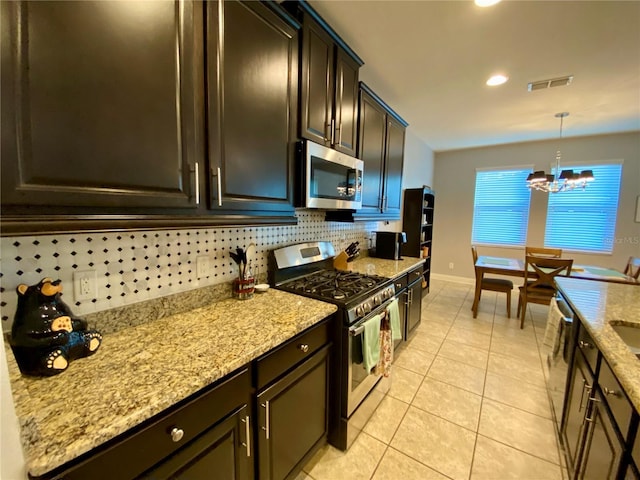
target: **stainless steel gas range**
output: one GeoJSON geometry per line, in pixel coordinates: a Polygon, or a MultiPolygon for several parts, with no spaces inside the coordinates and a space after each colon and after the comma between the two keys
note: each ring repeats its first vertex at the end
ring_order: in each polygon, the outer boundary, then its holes
{"type": "Polygon", "coordinates": [[[333,268],[334,248],[330,242],[311,242],[284,247],[271,251],[269,257],[269,281],[275,288],[338,305],[332,338],[334,345],[332,359],[329,423],[329,442],[337,448],[344,450],[349,447],[383,398],[390,385],[390,379],[365,371],[362,357],[363,325],[369,318],[384,311],[395,297],[395,288],[391,279],[353,272],[338,271],[333,268]]]}

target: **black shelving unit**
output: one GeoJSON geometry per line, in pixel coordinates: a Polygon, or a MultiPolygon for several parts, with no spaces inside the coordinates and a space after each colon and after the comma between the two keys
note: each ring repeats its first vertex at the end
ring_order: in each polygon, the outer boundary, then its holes
{"type": "Polygon", "coordinates": [[[403,223],[403,229],[406,233],[406,244],[403,245],[403,254],[408,256],[425,258],[423,277],[423,295],[429,293],[430,281],[430,268],[432,252],[432,242],[435,198],[435,192],[430,188],[425,186],[420,188],[405,189],[404,196],[403,223]]]}

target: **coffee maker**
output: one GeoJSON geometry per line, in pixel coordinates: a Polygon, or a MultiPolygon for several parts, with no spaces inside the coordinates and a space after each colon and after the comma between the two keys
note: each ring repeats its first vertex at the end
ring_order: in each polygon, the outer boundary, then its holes
{"type": "Polygon", "coordinates": [[[376,242],[375,250],[369,253],[371,256],[381,258],[395,260],[400,260],[402,253],[402,244],[406,243],[406,232],[394,232],[378,231],[375,232],[376,242]]]}

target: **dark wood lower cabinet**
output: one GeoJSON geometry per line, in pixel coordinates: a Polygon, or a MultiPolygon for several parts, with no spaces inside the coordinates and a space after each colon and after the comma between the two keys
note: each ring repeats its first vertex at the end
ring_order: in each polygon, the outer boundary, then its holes
{"type": "Polygon", "coordinates": [[[613,420],[603,402],[603,395],[597,390],[594,395],[590,397],[590,407],[585,418],[586,429],[583,448],[582,461],[578,471],[579,478],[591,480],[612,480],[618,478],[618,472],[622,462],[624,447],[615,430],[613,420]]]}
{"type": "Polygon", "coordinates": [[[328,396],[329,346],[327,345],[292,371],[258,394],[257,398],[258,420],[258,475],[261,480],[280,480],[296,475],[304,463],[326,439],[328,424],[328,396]]]}
{"type": "Polygon", "coordinates": [[[220,423],[211,428],[159,465],[140,477],[142,479],[156,480],[167,479],[207,480],[212,478],[212,472],[216,472],[214,477],[226,480],[248,480],[253,478],[253,464],[251,448],[251,440],[250,419],[248,408],[246,404],[220,423]]]}
{"type": "Polygon", "coordinates": [[[620,435],[614,418],[609,411],[605,397],[602,392],[581,351],[577,350],[575,354],[566,413],[566,421],[564,429],[564,445],[568,455],[568,464],[571,478],[595,480],[606,480],[619,478],[621,468],[624,464],[625,452],[624,442],[620,435]]]}
{"type": "Polygon", "coordinates": [[[406,319],[406,338],[408,339],[415,329],[421,322],[422,282],[422,265],[420,267],[407,274],[408,279],[407,296],[406,319]]]}

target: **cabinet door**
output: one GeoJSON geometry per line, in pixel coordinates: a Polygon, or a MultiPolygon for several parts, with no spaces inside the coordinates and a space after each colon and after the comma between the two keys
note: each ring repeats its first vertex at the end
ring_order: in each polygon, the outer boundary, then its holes
{"type": "Polygon", "coordinates": [[[300,136],[326,146],[331,146],[331,129],[334,80],[334,63],[335,45],[328,33],[318,24],[308,16],[305,16],[303,26],[301,78],[301,105],[300,136]]]}
{"type": "MultiPolygon", "coordinates": [[[[422,293],[421,280],[418,280],[409,285],[407,292],[409,297],[407,307],[407,339],[421,322],[421,309],[422,293]]],[[[417,275],[421,276],[420,270],[417,275]]]]}
{"type": "Polygon", "coordinates": [[[203,155],[199,133],[201,118],[198,102],[203,89],[198,84],[203,69],[197,45],[202,42],[201,17],[192,2],[48,1],[44,2],[2,2],[2,129],[2,212],[29,212],[19,207],[38,206],[37,213],[97,213],[96,207],[106,207],[99,212],[121,212],[124,207],[167,207],[190,210],[196,207],[196,173],[203,155]]]}
{"type": "Polygon", "coordinates": [[[586,436],[584,450],[582,454],[582,464],[579,474],[581,478],[588,480],[613,480],[617,477],[623,454],[623,446],[617,435],[613,423],[613,418],[609,416],[604,405],[602,396],[598,390],[590,401],[591,409],[584,421],[589,425],[586,436]]]}
{"type": "Polygon", "coordinates": [[[386,141],[384,185],[383,196],[384,201],[383,208],[383,212],[389,214],[394,213],[399,216],[401,208],[402,184],[402,177],[404,157],[405,127],[391,117],[387,116],[387,120],[386,141]]]}
{"type": "Polygon", "coordinates": [[[163,479],[210,480],[214,471],[216,478],[228,480],[248,480],[253,478],[253,467],[252,463],[250,419],[246,405],[223,421],[207,431],[177,452],[164,462],[144,474],[139,478],[156,480],[163,479]]]}
{"type": "Polygon", "coordinates": [[[207,64],[209,132],[209,153],[211,180],[210,208],[225,211],[281,211],[293,214],[293,174],[292,170],[295,141],[297,99],[297,62],[298,54],[297,29],[264,3],[227,1],[223,2],[207,2],[207,23],[208,45],[207,64]]]}
{"type": "Polygon", "coordinates": [[[259,394],[257,398],[258,420],[258,443],[259,475],[261,480],[282,480],[301,466],[310,454],[326,440],[328,420],[328,385],[329,345],[324,348],[280,380],[259,394]]]}
{"type": "Polygon", "coordinates": [[[336,46],[336,68],[335,91],[335,122],[334,137],[333,141],[335,149],[355,157],[356,155],[357,122],[358,106],[358,79],[359,65],[356,61],[340,48],[336,46]]]}
{"type": "Polygon", "coordinates": [[[360,95],[359,131],[358,148],[358,157],[364,161],[362,205],[362,212],[370,212],[380,213],[382,208],[382,195],[386,133],[386,114],[383,108],[368,94],[361,90],[360,95]]]}
{"type": "Polygon", "coordinates": [[[574,358],[574,363],[568,395],[569,395],[564,428],[564,445],[569,457],[569,470],[573,472],[577,469],[580,459],[580,451],[585,430],[585,418],[590,395],[593,388],[593,378],[589,372],[582,355],[577,349],[574,358]]]}

